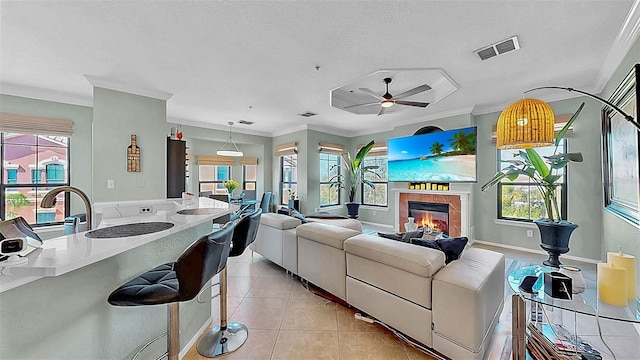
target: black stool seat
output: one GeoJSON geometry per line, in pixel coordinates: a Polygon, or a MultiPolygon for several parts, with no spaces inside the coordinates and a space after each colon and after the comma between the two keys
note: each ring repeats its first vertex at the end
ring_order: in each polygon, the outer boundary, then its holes
{"type": "Polygon", "coordinates": [[[109,304],[120,306],[128,306],[151,305],[164,304],[172,302],[182,301],[178,290],[179,286],[178,280],[174,268],[174,263],[167,263],[156,267],[142,274],[121,286],[112,292],[108,299],[109,304]]]}
{"type": "MultiPolygon", "coordinates": [[[[157,266],[145,272],[121,286],[112,292],[108,298],[109,304],[117,306],[138,306],[168,304],[167,340],[168,344],[168,360],[177,360],[180,348],[179,335],[179,303],[194,299],[203,287],[207,285],[215,275],[225,268],[232,241],[235,224],[227,223],[223,228],[202,237],[190,245],[175,262],[168,263],[157,266]]],[[[137,357],[147,344],[133,357],[137,357]]]]}

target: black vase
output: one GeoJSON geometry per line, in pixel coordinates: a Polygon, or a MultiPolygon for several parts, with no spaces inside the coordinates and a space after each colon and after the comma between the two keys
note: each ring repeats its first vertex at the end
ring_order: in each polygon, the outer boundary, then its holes
{"type": "Polygon", "coordinates": [[[354,202],[345,202],[345,204],[347,208],[347,213],[349,218],[357,219],[359,215],[359,209],[360,203],[354,202]]]}
{"type": "Polygon", "coordinates": [[[579,225],[569,222],[556,222],[546,219],[533,220],[538,227],[541,237],[541,242],[540,247],[549,253],[549,258],[543,262],[544,265],[559,268],[561,264],[559,260],[559,255],[569,252],[569,243],[571,234],[579,225]]]}

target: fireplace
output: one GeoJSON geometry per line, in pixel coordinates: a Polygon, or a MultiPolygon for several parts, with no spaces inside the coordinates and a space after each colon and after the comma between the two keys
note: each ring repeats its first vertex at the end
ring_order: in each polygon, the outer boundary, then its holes
{"type": "Polygon", "coordinates": [[[442,232],[447,235],[449,235],[449,204],[415,201],[408,201],[408,216],[413,217],[416,224],[426,230],[442,232]]]}
{"type": "MultiPolygon", "coordinates": [[[[395,205],[396,205],[394,230],[399,231],[404,231],[404,225],[410,216],[418,220],[419,216],[412,216],[409,212],[409,202],[419,202],[447,206],[447,232],[450,237],[469,236],[470,232],[469,209],[469,200],[470,192],[462,191],[433,191],[421,190],[399,189],[392,189],[395,193],[395,205]]],[[[433,211],[443,213],[445,212],[444,208],[437,208],[433,211]]]]}

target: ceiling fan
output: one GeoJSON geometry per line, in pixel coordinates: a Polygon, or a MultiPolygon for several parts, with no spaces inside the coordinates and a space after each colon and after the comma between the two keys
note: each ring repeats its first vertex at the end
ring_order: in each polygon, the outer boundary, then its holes
{"type": "Polygon", "coordinates": [[[344,109],[350,108],[368,106],[376,104],[379,104],[381,107],[377,115],[382,115],[386,108],[393,106],[395,104],[419,107],[425,107],[430,104],[425,102],[406,101],[401,99],[432,89],[428,84],[424,84],[402,93],[394,97],[389,92],[389,84],[393,80],[390,78],[384,78],[383,81],[386,85],[386,92],[384,95],[380,95],[368,88],[359,88],[359,90],[373,96],[380,101],[378,102],[348,106],[344,109]]]}

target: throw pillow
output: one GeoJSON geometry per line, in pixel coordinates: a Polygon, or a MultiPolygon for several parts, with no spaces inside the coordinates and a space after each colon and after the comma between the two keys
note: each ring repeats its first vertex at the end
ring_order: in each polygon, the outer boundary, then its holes
{"type": "Polygon", "coordinates": [[[410,239],[410,243],[421,246],[432,248],[444,252],[446,257],[445,262],[447,264],[454,260],[458,260],[462,253],[468,241],[468,237],[459,237],[457,238],[431,239],[418,238],[414,238],[410,239]]]}
{"type": "Polygon", "coordinates": [[[423,235],[423,231],[422,229],[410,232],[387,233],[383,232],[378,232],[378,236],[394,240],[405,242],[410,242],[410,239],[413,238],[422,237],[423,235]]]}
{"type": "Polygon", "coordinates": [[[298,211],[294,209],[293,208],[290,212],[289,216],[291,216],[300,220],[302,224],[308,223],[308,221],[303,214],[302,214],[298,211]]]}
{"type": "Polygon", "coordinates": [[[446,262],[447,264],[454,260],[458,259],[462,253],[468,241],[468,237],[457,237],[453,238],[449,238],[439,239],[435,240],[438,244],[441,249],[446,255],[446,262]]]}

